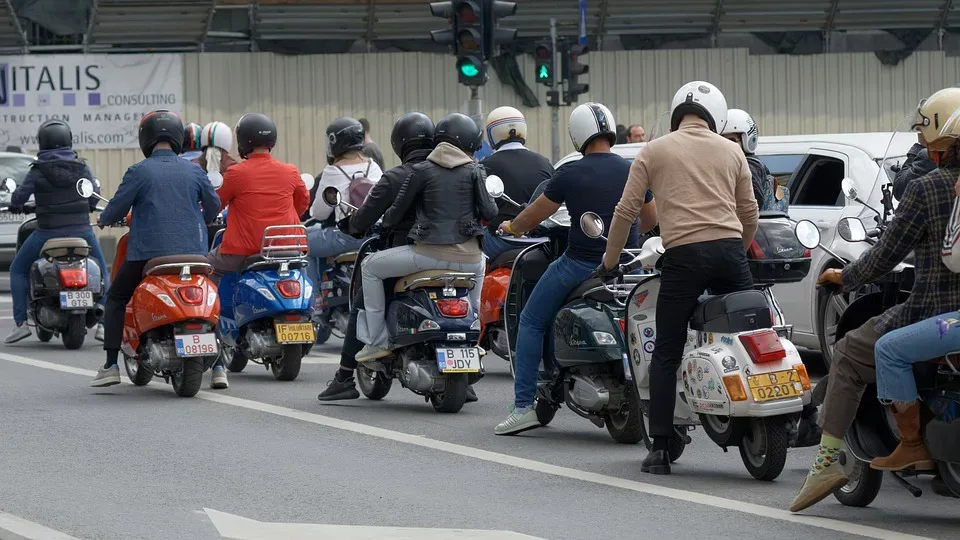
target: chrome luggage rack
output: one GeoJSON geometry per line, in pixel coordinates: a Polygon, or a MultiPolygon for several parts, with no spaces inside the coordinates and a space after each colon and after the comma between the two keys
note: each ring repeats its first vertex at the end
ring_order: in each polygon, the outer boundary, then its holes
{"type": "Polygon", "coordinates": [[[264,229],[260,255],[266,261],[277,261],[303,259],[308,256],[309,250],[305,226],[299,225],[287,225],[269,226],[264,229]]]}

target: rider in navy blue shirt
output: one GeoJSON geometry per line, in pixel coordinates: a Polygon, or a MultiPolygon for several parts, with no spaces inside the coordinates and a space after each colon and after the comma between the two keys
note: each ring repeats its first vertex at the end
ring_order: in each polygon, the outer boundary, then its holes
{"type": "MultiPolygon", "coordinates": [[[[541,426],[533,407],[540,360],[552,358],[553,351],[544,352],[544,336],[569,293],[588,278],[603,258],[606,245],[604,240],[588,238],[578,226],[580,218],[587,211],[595,212],[601,217],[607,230],[628,178],[631,163],[610,150],[616,140],[615,123],[609,109],[599,103],[586,103],[577,107],[571,115],[569,132],[573,146],[585,156],[581,160],[563,165],[548,182],[543,194],[513,220],[503,222],[498,229],[503,233],[519,236],[531,230],[558,210],[561,204],[566,204],[572,223],[567,250],[548,267],[537,283],[520,316],[515,359],[515,400],[513,412],[495,428],[496,435],[512,435],[541,426]]],[[[638,223],[633,223],[627,247],[638,247],[638,230],[645,232],[657,225],[657,215],[652,193],[648,193],[638,223]]]]}

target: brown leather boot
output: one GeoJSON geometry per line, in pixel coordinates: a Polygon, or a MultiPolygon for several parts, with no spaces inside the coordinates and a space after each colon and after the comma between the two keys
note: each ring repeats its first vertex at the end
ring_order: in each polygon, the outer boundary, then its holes
{"type": "Polygon", "coordinates": [[[935,466],[928,451],[925,446],[921,436],[920,415],[920,405],[918,400],[912,404],[903,412],[897,412],[896,407],[892,409],[900,434],[900,443],[893,453],[886,457],[875,458],[871,463],[871,468],[884,471],[899,471],[910,468],[918,470],[933,470],[935,466]]]}

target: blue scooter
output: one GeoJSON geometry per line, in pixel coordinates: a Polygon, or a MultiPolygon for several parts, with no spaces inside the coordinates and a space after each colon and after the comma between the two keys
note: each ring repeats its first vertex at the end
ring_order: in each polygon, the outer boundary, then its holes
{"type": "MultiPolygon", "coordinates": [[[[241,372],[250,360],[269,368],[277,380],[291,381],[296,379],[300,371],[302,357],[308,353],[316,338],[313,322],[313,285],[303,270],[308,264],[306,229],[301,225],[268,226],[264,232],[260,254],[249,257],[244,263],[242,272],[224,275],[218,286],[221,310],[218,332],[223,345],[226,365],[231,372],[241,372]]],[[[222,242],[223,228],[214,235],[212,247],[218,246],[222,242]]],[[[221,216],[226,219],[226,210],[221,216]]]]}

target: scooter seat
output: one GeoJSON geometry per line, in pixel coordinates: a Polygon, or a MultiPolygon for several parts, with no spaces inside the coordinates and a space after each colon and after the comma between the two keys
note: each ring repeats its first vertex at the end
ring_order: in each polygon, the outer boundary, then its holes
{"type": "Polygon", "coordinates": [[[344,263],[355,262],[358,257],[359,251],[349,251],[351,252],[346,252],[339,255],[327,258],[327,264],[339,264],[344,263]]]}
{"type": "Polygon", "coordinates": [[[410,290],[427,287],[444,287],[445,281],[439,278],[452,274],[459,277],[451,282],[454,287],[461,287],[472,289],[476,284],[475,278],[473,279],[467,278],[464,273],[450,270],[428,270],[417,272],[398,279],[394,287],[394,293],[401,293],[410,290]]]}
{"type": "Polygon", "coordinates": [[[509,266],[511,266],[515,260],[526,248],[519,248],[517,249],[512,249],[504,252],[493,259],[493,261],[488,264],[488,270],[509,266]]]}
{"type": "Polygon", "coordinates": [[[698,304],[690,321],[690,328],[697,331],[724,333],[734,333],[772,327],[773,323],[769,305],[766,298],[761,292],[753,290],[735,292],[725,295],[708,297],[698,304]]]}
{"type": "Polygon", "coordinates": [[[243,271],[266,270],[278,270],[285,262],[290,269],[298,269],[308,266],[309,260],[303,256],[303,252],[297,251],[291,251],[289,252],[278,252],[272,253],[270,259],[265,259],[259,254],[248,257],[244,260],[243,267],[243,271]]]}
{"type": "Polygon", "coordinates": [[[80,238],[55,238],[46,241],[43,245],[40,252],[42,256],[55,257],[64,257],[68,255],[72,252],[75,255],[85,257],[90,254],[90,247],[84,239],[80,238]]]}
{"type": "Polygon", "coordinates": [[[184,267],[188,267],[190,275],[208,275],[212,273],[214,269],[207,257],[203,255],[173,255],[154,258],[149,260],[145,266],[143,272],[143,277],[150,275],[179,275],[184,267]]]}
{"type": "MultiPolygon", "coordinates": [[[[604,281],[599,278],[590,278],[581,283],[572,291],[568,295],[564,303],[568,303],[583,297],[586,293],[592,289],[599,289],[589,294],[589,298],[602,302],[608,302],[613,300],[613,294],[602,287],[604,281]]],[[[649,276],[631,275],[627,275],[623,277],[624,283],[631,284],[635,284],[649,276]]]]}

